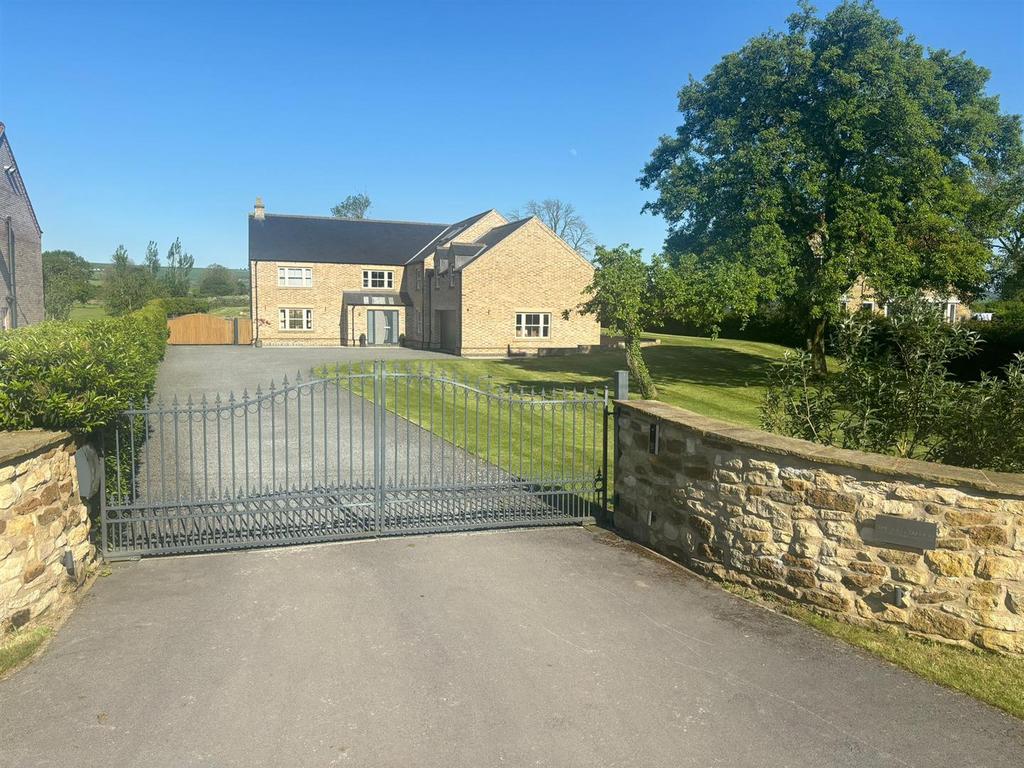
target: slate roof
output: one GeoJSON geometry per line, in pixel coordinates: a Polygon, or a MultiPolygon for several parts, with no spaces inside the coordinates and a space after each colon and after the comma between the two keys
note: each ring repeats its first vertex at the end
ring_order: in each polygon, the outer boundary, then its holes
{"type": "Polygon", "coordinates": [[[282,261],[399,266],[422,260],[433,253],[436,248],[443,246],[491,212],[491,208],[454,224],[442,224],[364,219],[348,219],[267,213],[262,221],[249,215],[249,261],[282,261]]]}
{"type": "Polygon", "coordinates": [[[400,266],[417,257],[422,258],[428,254],[428,249],[451,225],[408,222],[346,219],[272,214],[268,213],[263,220],[249,216],[249,261],[283,261],[400,266]]]}

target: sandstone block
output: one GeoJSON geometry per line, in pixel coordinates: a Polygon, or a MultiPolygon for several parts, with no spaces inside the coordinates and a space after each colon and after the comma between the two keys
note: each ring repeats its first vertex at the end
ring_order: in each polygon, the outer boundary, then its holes
{"type": "Polygon", "coordinates": [[[863,573],[849,572],[842,576],[842,583],[851,589],[863,592],[879,586],[883,583],[884,579],[880,576],[863,573]]]}
{"type": "Polygon", "coordinates": [[[20,492],[18,486],[12,482],[6,482],[0,485],[0,510],[8,509],[13,506],[20,496],[20,492]]]}
{"type": "Polygon", "coordinates": [[[752,560],[751,567],[754,572],[764,577],[774,580],[783,581],[785,576],[785,569],[779,560],[775,558],[763,557],[757,557],[752,560]]]}
{"type": "Polygon", "coordinates": [[[949,591],[939,590],[937,591],[926,591],[915,595],[914,600],[920,604],[937,604],[959,599],[959,595],[949,591]]]}
{"type": "Polygon", "coordinates": [[[910,628],[920,633],[936,635],[955,640],[966,640],[970,635],[970,627],[967,621],[940,611],[928,608],[915,608],[908,617],[908,624],[910,628]]]}
{"type": "Polygon", "coordinates": [[[38,560],[34,560],[25,566],[22,575],[22,581],[24,584],[28,584],[44,573],[45,569],[45,564],[38,560]]]}
{"type": "Polygon", "coordinates": [[[806,497],[807,503],[820,509],[832,509],[852,513],[856,511],[858,507],[858,498],[852,495],[828,490],[815,489],[807,492],[806,497]]]}
{"type": "Polygon", "coordinates": [[[1006,529],[1000,526],[994,525],[986,525],[982,526],[970,527],[963,529],[968,538],[976,544],[982,546],[1003,546],[1007,544],[1008,538],[1006,529]]]}
{"type": "Polygon", "coordinates": [[[981,610],[978,612],[977,623],[988,628],[1014,632],[1024,632],[1024,617],[1000,610],[981,610]]]}
{"type": "Polygon", "coordinates": [[[984,556],[979,562],[977,568],[977,574],[983,578],[990,579],[1024,580],[1024,558],[1016,558],[997,556],[984,556]]]}
{"type": "Polygon", "coordinates": [[[853,603],[850,599],[834,593],[816,590],[808,590],[803,593],[802,599],[816,606],[829,610],[842,613],[852,611],[853,603]]]}
{"type": "Polygon", "coordinates": [[[921,586],[926,585],[931,581],[931,577],[929,573],[920,567],[906,566],[894,566],[890,566],[890,575],[894,580],[916,585],[921,586]]]}
{"type": "Polygon", "coordinates": [[[974,643],[986,649],[1006,653],[1014,653],[1019,654],[1024,653],[1024,633],[1014,632],[1007,632],[994,629],[980,629],[974,635],[973,639],[974,643]]]}
{"type": "Polygon", "coordinates": [[[786,575],[786,581],[791,585],[804,588],[811,588],[815,587],[817,582],[814,572],[810,570],[799,569],[793,568],[788,571],[786,575]]]}
{"type": "Polygon", "coordinates": [[[958,577],[971,575],[974,570],[974,557],[967,553],[934,550],[925,553],[925,560],[931,570],[940,575],[958,577]]]}
{"type": "Polygon", "coordinates": [[[1010,589],[1007,593],[1007,607],[1013,612],[1019,615],[1024,615],[1024,589],[1010,589]]]}
{"type": "Polygon", "coordinates": [[[905,565],[915,565],[919,563],[921,559],[921,555],[915,552],[890,549],[881,549],[878,553],[879,559],[890,564],[905,565]]]}
{"type": "Polygon", "coordinates": [[[821,581],[833,583],[838,583],[841,579],[841,575],[839,571],[819,564],[816,569],[816,575],[821,581]]]}
{"type": "Polygon", "coordinates": [[[884,514],[903,517],[912,517],[915,513],[915,508],[913,504],[907,501],[899,500],[887,500],[882,501],[880,508],[880,512],[884,514]]]}
{"type": "Polygon", "coordinates": [[[893,496],[898,499],[913,501],[929,501],[933,500],[934,494],[934,490],[923,486],[906,484],[899,484],[893,490],[893,496]]]}
{"type": "Polygon", "coordinates": [[[952,509],[944,512],[944,518],[950,525],[959,527],[966,526],[974,526],[991,524],[995,519],[992,513],[975,510],[952,509]]]}

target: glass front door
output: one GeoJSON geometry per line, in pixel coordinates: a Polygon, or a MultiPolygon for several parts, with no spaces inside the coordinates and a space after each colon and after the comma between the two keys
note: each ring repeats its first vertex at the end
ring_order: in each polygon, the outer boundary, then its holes
{"type": "Polygon", "coordinates": [[[367,340],[369,345],[393,345],[398,343],[399,315],[398,310],[369,310],[368,315],[368,327],[367,340]]]}

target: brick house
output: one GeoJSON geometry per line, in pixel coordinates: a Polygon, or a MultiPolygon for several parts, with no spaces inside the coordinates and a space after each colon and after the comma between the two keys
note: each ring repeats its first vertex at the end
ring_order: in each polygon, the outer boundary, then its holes
{"type": "Polygon", "coordinates": [[[4,124],[0,122],[0,242],[0,329],[9,329],[42,321],[44,317],[41,242],[41,230],[19,169],[15,161],[4,124]]]}
{"type": "MultiPolygon", "coordinates": [[[[888,302],[878,295],[866,278],[862,276],[858,278],[850,288],[841,298],[840,303],[843,310],[849,314],[864,311],[888,316],[890,308],[888,302]]],[[[965,303],[955,294],[940,295],[934,291],[922,291],[921,295],[928,301],[940,309],[946,323],[954,323],[971,318],[971,310],[969,305],[965,303]]]]}
{"type": "Polygon", "coordinates": [[[397,344],[470,356],[502,356],[586,349],[600,344],[598,320],[576,311],[594,271],[592,265],[535,217],[509,222],[493,209],[450,225],[268,214],[259,198],[249,218],[249,252],[254,343],[263,346],[348,346],[397,344]]]}

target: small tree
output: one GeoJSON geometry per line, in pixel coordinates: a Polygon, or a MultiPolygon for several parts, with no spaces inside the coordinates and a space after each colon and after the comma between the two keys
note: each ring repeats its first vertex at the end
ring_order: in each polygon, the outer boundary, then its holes
{"type": "Polygon", "coordinates": [[[189,254],[185,253],[180,242],[180,238],[176,238],[174,242],[169,248],[166,258],[166,267],[162,275],[162,281],[168,296],[176,297],[188,296],[191,286],[191,271],[194,265],[194,258],[189,254]]]}
{"type": "Polygon", "coordinates": [[[144,264],[154,278],[158,277],[160,270],[160,259],[157,245],[155,241],[149,241],[144,258],[144,264]]]}
{"type": "Polygon", "coordinates": [[[237,280],[230,269],[218,264],[212,264],[204,270],[198,286],[198,294],[209,297],[233,295],[237,290],[237,280]]]}
{"type": "Polygon", "coordinates": [[[546,199],[540,202],[531,200],[521,207],[508,212],[508,218],[515,220],[536,216],[557,235],[575,250],[584,255],[588,255],[595,243],[593,235],[588,225],[573,204],[557,199],[546,199]]]}
{"type": "Polygon", "coordinates": [[[332,216],[340,218],[364,219],[372,203],[368,195],[362,193],[353,195],[349,195],[341,202],[331,208],[331,212],[332,216]]]}
{"type": "Polygon", "coordinates": [[[124,246],[119,244],[112,258],[112,266],[106,273],[103,286],[104,303],[111,315],[118,316],[140,309],[150,300],[160,294],[160,287],[149,269],[132,263],[124,246]]]}
{"type": "Polygon", "coordinates": [[[62,250],[44,251],[42,256],[44,307],[48,318],[67,321],[72,305],[76,302],[86,302],[93,294],[91,282],[92,269],[86,260],[72,251],[62,250]]]}
{"type": "Polygon", "coordinates": [[[657,390],[642,355],[640,340],[645,326],[657,319],[659,302],[653,289],[655,269],[642,260],[642,251],[624,244],[612,249],[597,245],[594,261],[597,268],[592,281],[584,291],[591,297],[578,308],[582,313],[596,316],[602,325],[614,333],[622,335],[628,368],[636,387],[646,400],[657,397],[657,390]]]}

